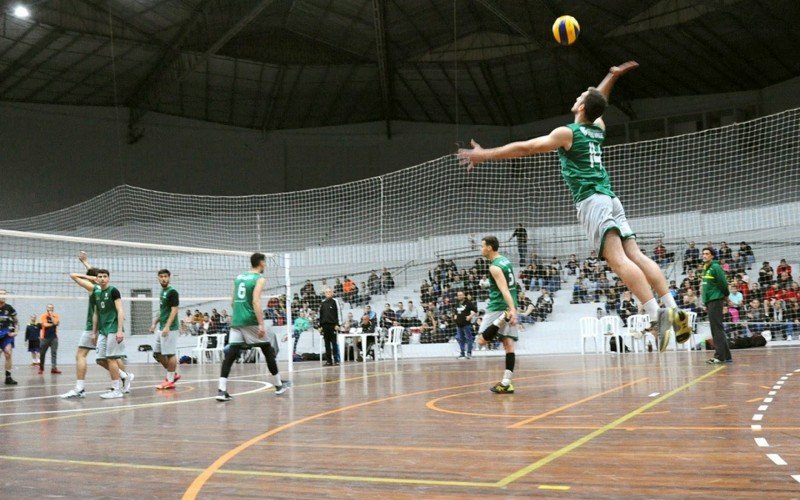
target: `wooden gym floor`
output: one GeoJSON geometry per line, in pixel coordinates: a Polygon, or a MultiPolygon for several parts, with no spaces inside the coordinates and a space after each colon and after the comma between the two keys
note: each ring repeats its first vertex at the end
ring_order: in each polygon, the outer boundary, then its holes
{"type": "Polygon", "coordinates": [[[513,395],[494,395],[487,390],[503,371],[503,357],[390,361],[321,368],[317,362],[297,363],[292,390],[276,397],[261,365],[234,365],[228,389],[236,399],[224,404],[214,401],[219,365],[184,366],[177,391],[163,392],[152,388],[164,375],[154,364],[129,366],[136,375],[133,391],[123,400],[103,401],[97,396],[109,385],[100,367],[90,367],[87,399],[67,402],[57,397],[74,383],[71,365],[60,375],[36,376],[33,366],[14,370],[20,386],[0,388],[0,497],[47,496],[125,498],[264,497],[283,498],[383,496],[439,498],[561,496],[573,497],[670,496],[797,498],[800,494],[800,349],[778,348],[734,351],[735,363],[717,368],[703,364],[709,353],[628,354],[623,356],[518,356],[513,395]]]}

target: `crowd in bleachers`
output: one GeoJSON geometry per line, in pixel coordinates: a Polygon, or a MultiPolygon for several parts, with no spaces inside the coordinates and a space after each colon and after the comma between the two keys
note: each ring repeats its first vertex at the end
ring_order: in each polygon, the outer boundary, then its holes
{"type": "Polygon", "coordinates": [[[180,323],[180,330],[183,335],[195,335],[225,333],[229,333],[231,319],[226,309],[224,309],[220,312],[213,308],[210,312],[202,312],[198,309],[193,310],[187,309],[180,323]]]}

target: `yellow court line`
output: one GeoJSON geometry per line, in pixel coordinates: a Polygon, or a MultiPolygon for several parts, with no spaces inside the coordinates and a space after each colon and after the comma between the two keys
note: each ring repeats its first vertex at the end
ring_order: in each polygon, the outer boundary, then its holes
{"type": "MultiPolygon", "coordinates": [[[[267,477],[284,477],[296,479],[303,479],[365,482],[398,484],[396,483],[441,486],[484,487],[496,487],[496,482],[481,482],[388,478],[364,476],[355,476],[285,472],[226,469],[217,471],[218,474],[227,475],[267,477]]],[[[205,470],[201,468],[112,462],[108,462],[30,457],[10,456],[0,455],[0,460],[41,463],[79,465],[97,467],[120,468],[174,472],[198,473],[205,470]]]]}
{"type": "Polygon", "coordinates": [[[497,485],[501,487],[505,486],[552,462],[607,432],[613,429],[680,392],[717,373],[726,367],[721,366],[653,400],[606,425],[535,462],[527,466],[522,468],[499,481],[497,485]]]}
{"type": "Polygon", "coordinates": [[[559,407],[537,415],[528,418],[508,426],[505,428],[512,429],[519,428],[529,423],[546,417],[602,396],[625,388],[646,380],[647,380],[647,376],[621,385],[617,387],[604,391],[571,403],[559,407]]]}

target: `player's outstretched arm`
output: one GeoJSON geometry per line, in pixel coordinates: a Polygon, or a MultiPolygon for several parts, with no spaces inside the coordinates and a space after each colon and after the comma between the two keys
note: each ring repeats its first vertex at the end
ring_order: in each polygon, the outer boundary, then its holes
{"type": "Polygon", "coordinates": [[[525,141],[513,142],[497,148],[483,149],[475,140],[471,141],[471,149],[465,148],[459,149],[457,154],[460,164],[467,167],[469,171],[477,165],[486,161],[518,158],[535,154],[553,151],[561,147],[570,149],[572,141],[572,131],[566,127],[558,127],[549,134],[525,141]]]}
{"type": "Polygon", "coordinates": [[[628,61],[618,66],[613,66],[610,68],[608,73],[597,87],[598,90],[608,99],[615,83],[617,79],[626,73],[638,67],[640,65],[635,61],[628,61]]]}

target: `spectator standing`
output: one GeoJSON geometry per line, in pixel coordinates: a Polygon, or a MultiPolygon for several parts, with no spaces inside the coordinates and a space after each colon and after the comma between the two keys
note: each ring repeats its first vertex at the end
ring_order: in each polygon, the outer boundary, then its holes
{"type": "Polygon", "coordinates": [[[388,268],[384,268],[381,277],[381,284],[383,293],[386,293],[391,290],[395,288],[395,282],[393,277],[391,273],[388,268]]]}
{"type": "Polygon", "coordinates": [[[474,303],[465,296],[464,292],[460,291],[457,294],[457,302],[455,307],[456,315],[456,339],[460,348],[460,354],[458,359],[471,359],[474,338],[472,321],[477,313],[477,309],[474,303]]]}
{"type": "Polygon", "coordinates": [[[335,352],[337,347],[336,336],[336,332],[339,322],[339,310],[337,302],[333,297],[333,290],[330,288],[324,288],[325,299],[321,302],[319,312],[319,322],[323,337],[325,348],[326,366],[331,366],[339,363],[338,357],[335,352]]]}
{"type": "Polygon", "coordinates": [[[526,263],[527,259],[527,255],[528,235],[526,229],[521,222],[514,231],[508,241],[511,241],[511,239],[516,239],[517,246],[519,255],[520,262],[520,267],[524,267],[526,263]]]}
{"type": "Polygon", "coordinates": [[[293,354],[296,354],[297,350],[297,345],[299,341],[301,334],[311,328],[311,324],[306,316],[305,312],[301,311],[295,319],[293,326],[293,335],[294,339],[293,348],[293,354]]]}
{"type": "Polygon", "coordinates": [[[14,307],[6,302],[6,291],[0,288],[0,350],[2,350],[5,358],[5,385],[17,385],[17,382],[11,377],[12,361],[12,356],[14,345],[14,339],[17,334],[16,330],[18,325],[17,313],[14,307]]]}
{"type": "Polygon", "coordinates": [[[54,305],[49,303],[46,307],[46,312],[41,315],[40,320],[41,327],[40,334],[40,360],[38,373],[43,374],[45,358],[49,348],[51,351],[51,374],[58,374],[62,373],[57,366],[57,360],[58,340],[57,329],[60,323],[60,316],[54,312],[54,305]]]}
{"type": "Polygon", "coordinates": [[[702,252],[702,258],[704,265],[702,295],[702,299],[708,312],[708,316],[713,340],[715,347],[715,356],[707,361],[708,364],[720,364],[726,362],[732,362],[732,359],[723,325],[723,305],[729,293],[727,280],[718,262],[714,258],[715,253],[712,247],[705,247],[702,252]]]}
{"type": "Polygon", "coordinates": [[[28,344],[28,352],[31,353],[32,359],[32,365],[39,365],[40,361],[39,359],[40,345],[40,335],[41,325],[38,321],[36,315],[32,315],[26,328],[25,339],[28,344]]]}

